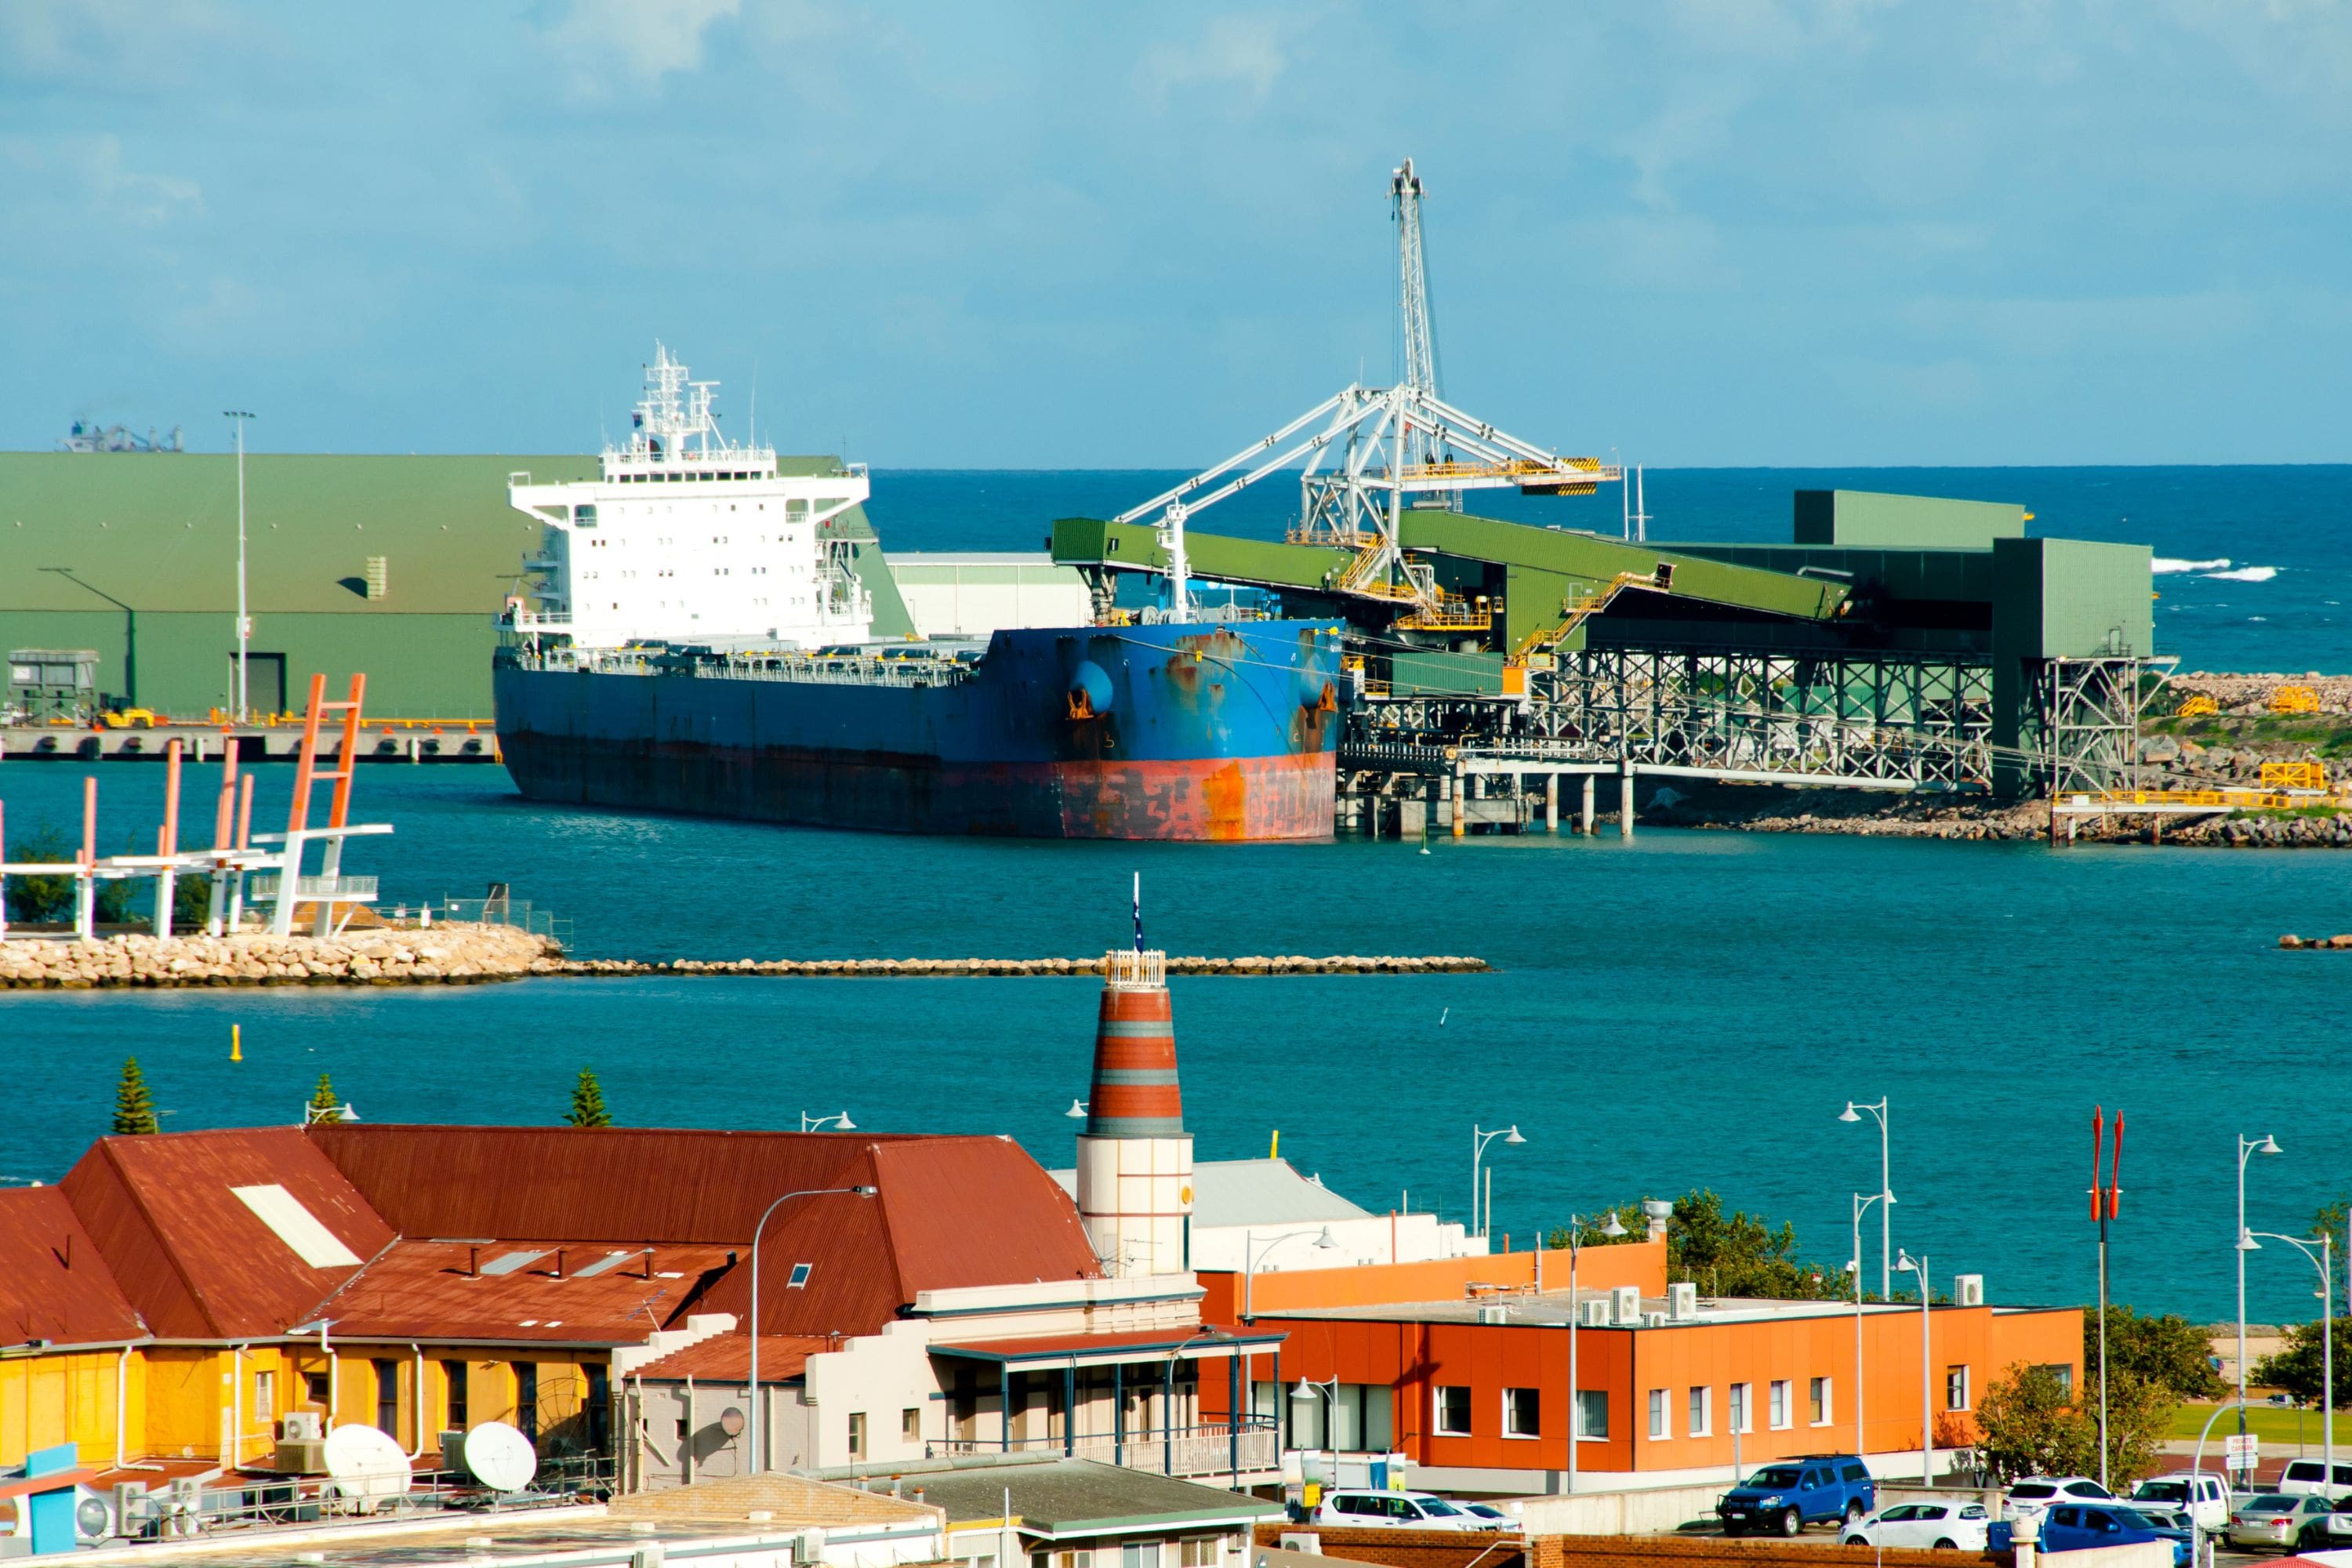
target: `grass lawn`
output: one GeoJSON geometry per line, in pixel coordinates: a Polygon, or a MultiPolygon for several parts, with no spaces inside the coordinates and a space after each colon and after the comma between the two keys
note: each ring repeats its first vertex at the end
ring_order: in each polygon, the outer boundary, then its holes
{"type": "MultiPolygon", "coordinates": [[[[2315,1449],[2323,1435],[2320,1415],[2316,1409],[2301,1411],[2254,1405],[2247,1409],[2247,1429],[2259,1436],[2265,1449],[2273,1449],[2279,1445],[2294,1446],[2300,1439],[2315,1449]]],[[[2215,1405],[2190,1403],[2179,1407],[2171,1435],[2177,1438],[2194,1439],[2216,1408],[2215,1405]]],[[[2238,1430],[2235,1410],[2228,1410],[2214,1423],[2208,1445],[2214,1453],[2221,1452],[2222,1437],[2238,1430]]],[[[2336,1442],[2352,1452],[2352,1412],[2338,1411],[2336,1425],[2336,1442]]]]}

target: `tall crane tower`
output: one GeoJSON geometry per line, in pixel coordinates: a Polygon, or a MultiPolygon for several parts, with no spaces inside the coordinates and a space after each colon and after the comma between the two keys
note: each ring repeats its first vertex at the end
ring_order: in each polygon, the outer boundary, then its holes
{"type": "MultiPolygon", "coordinates": [[[[1423,185],[1410,156],[1391,174],[1392,214],[1398,229],[1400,276],[1400,323],[1402,338],[1402,385],[1434,400],[1441,394],[1429,304],[1422,223],[1423,185]]],[[[1413,425],[1404,431],[1403,465],[1415,468],[1445,460],[1434,432],[1413,425]]],[[[1429,493],[1425,503],[1459,510],[1463,496],[1458,489],[1429,493]]]]}

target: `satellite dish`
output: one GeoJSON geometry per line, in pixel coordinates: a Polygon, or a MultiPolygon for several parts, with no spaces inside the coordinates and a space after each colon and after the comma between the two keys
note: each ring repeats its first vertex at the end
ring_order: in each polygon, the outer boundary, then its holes
{"type": "Polygon", "coordinates": [[[364,1425],[338,1426],[325,1439],[324,1456],[327,1471],[341,1496],[374,1501],[404,1495],[412,1489],[414,1475],[410,1461],[397,1441],[382,1430],[364,1425]]]}
{"type": "Polygon", "coordinates": [[[528,1488],[539,1466],[533,1445],[514,1426],[491,1420],[478,1425],[467,1431],[463,1450],[464,1462],[468,1471],[487,1489],[497,1493],[517,1493],[528,1488]]]}

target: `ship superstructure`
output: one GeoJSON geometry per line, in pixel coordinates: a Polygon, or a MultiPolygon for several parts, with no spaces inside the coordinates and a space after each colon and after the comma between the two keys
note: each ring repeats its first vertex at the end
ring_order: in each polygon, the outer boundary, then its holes
{"type": "Polygon", "coordinates": [[[720,434],[712,406],[716,382],[691,380],[687,366],[657,342],[625,446],[604,447],[598,479],[535,484],[527,472],[509,476],[509,505],[545,524],[540,553],[525,566],[539,576],[538,606],[510,605],[509,624],[524,634],[562,636],[583,650],[655,642],[702,645],[719,649],[815,647],[864,641],[872,634],[872,601],[852,567],[855,541],[835,524],[870,493],[866,465],[831,462],[812,472],[784,473],[772,447],[730,443],[720,434]]]}

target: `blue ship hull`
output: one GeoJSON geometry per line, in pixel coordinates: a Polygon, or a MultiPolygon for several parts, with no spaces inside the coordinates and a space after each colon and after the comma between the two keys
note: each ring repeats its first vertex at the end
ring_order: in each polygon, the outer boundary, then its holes
{"type": "Polygon", "coordinates": [[[499,737],[505,763],[524,795],[548,801],[880,831],[1087,838],[1225,840],[1325,838],[1332,833],[1340,632],[1329,623],[1278,621],[999,631],[974,668],[914,664],[887,680],[815,679],[735,666],[645,669],[542,668],[503,649],[493,672],[499,737]]]}

